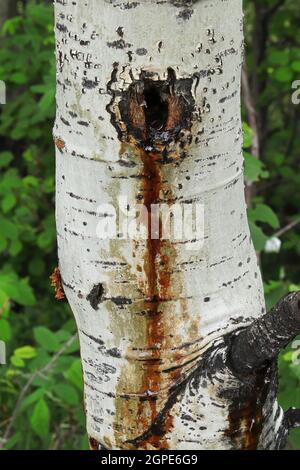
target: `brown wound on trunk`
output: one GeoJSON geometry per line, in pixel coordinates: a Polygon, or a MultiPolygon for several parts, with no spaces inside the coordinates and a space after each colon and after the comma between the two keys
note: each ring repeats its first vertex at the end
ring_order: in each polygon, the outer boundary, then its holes
{"type": "MultiPolygon", "coordinates": [[[[170,410],[162,411],[163,401],[161,394],[163,389],[167,390],[176,383],[180,382],[181,367],[168,374],[161,372],[167,341],[167,335],[171,328],[166,323],[162,302],[172,299],[171,273],[176,262],[176,249],[171,240],[163,240],[162,235],[162,221],[159,219],[159,235],[154,238],[151,232],[151,215],[152,205],[165,202],[162,189],[168,189],[167,194],[173,197],[171,184],[166,188],[167,183],[162,181],[162,166],[171,154],[183,152],[187,142],[180,142],[182,138],[181,130],[191,131],[192,115],[195,103],[191,92],[193,79],[177,79],[173,69],[168,69],[167,80],[155,80],[151,74],[142,71],[139,80],[133,80],[131,85],[124,91],[116,109],[112,103],[108,110],[112,116],[111,121],[116,128],[122,144],[121,153],[125,143],[132,148],[134,154],[141,162],[140,186],[138,189],[140,202],[147,208],[148,216],[147,224],[148,234],[144,251],[136,276],[141,278],[141,272],[144,273],[142,289],[144,300],[143,308],[147,315],[145,350],[151,351],[151,357],[144,362],[136,412],[140,425],[142,422],[143,434],[134,435],[134,426],[128,422],[129,431],[124,430],[121,446],[143,449],[153,448],[168,449],[167,435],[174,425],[170,410]]],[[[121,405],[123,417],[133,415],[124,409],[124,397],[121,405]]]]}

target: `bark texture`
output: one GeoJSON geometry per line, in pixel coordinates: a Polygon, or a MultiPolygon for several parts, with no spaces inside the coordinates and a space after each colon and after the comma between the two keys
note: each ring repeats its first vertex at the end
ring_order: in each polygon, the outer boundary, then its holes
{"type": "Polygon", "coordinates": [[[89,0],[83,1],[55,0],[57,51],[57,115],[54,130],[57,160],[57,198],[56,213],[60,270],[64,289],[77,321],[81,344],[88,432],[92,448],[125,449],[247,449],[279,447],[283,437],[283,414],[276,402],[276,375],[274,365],[270,364],[244,377],[238,376],[227,363],[232,334],[238,329],[245,328],[266,311],[261,278],[247,222],[244,193],[241,122],[240,115],[240,82],[243,40],[242,0],[178,0],[157,1],[89,0]],[[149,210],[153,204],[191,204],[199,201],[205,206],[203,239],[190,237],[180,240],[151,239],[147,215],[142,222],[148,232],[147,239],[100,239],[96,236],[98,223],[110,214],[96,211],[99,205],[105,203],[118,207],[118,196],[126,196],[130,204],[141,203],[149,210]]]}

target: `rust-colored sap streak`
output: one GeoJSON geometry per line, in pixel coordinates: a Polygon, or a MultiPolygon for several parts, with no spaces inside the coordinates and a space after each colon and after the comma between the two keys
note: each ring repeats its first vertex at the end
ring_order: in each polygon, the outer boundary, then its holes
{"type": "MultiPolygon", "coordinates": [[[[159,164],[160,155],[156,153],[148,153],[141,150],[141,156],[143,164],[143,201],[148,213],[148,230],[147,247],[144,259],[144,268],[147,280],[145,305],[145,309],[151,312],[147,321],[147,348],[153,351],[153,361],[146,362],[142,384],[143,390],[141,391],[143,394],[151,392],[153,399],[150,398],[149,402],[151,410],[151,422],[153,423],[157,417],[159,410],[157,406],[158,395],[162,387],[162,373],[160,369],[162,349],[165,343],[165,326],[163,316],[161,309],[161,302],[168,298],[170,285],[170,273],[169,259],[168,255],[163,254],[163,248],[167,249],[167,241],[162,240],[162,234],[161,219],[159,222],[159,238],[152,238],[151,233],[151,205],[159,203],[161,186],[160,162],[159,164]]],[[[169,415],[164,422],[164,429],[156,430],[156,434],[152,433],[141,445],[146,447],[149,444],[158,449],[164,449],[169,448],[164,437],[167,432],[172,426],[172,420],[169,415]]],[[[139,409],[141,420],[145,412],[143,405],[144,401],[141,400],[139,409]]]]}
{"type": "Polygon", "coordinates": [[[137,402],[136,407],[124,394],[123,383],[125,378],[121,377],[119,392],[121,396],[116,401],[117,414],[123,425],[116,424],[116,435],[118,444],[121,448],[140,449],[168,449],[168,444],[165,436],[173,425],[172,416],[167,412],[160,426],[152,426],[163,406],[163,402],[167,399],[166,392],[178,379],[180,375],[180,368],[166,374],[162,370],[163,355],[167,347],[166,335],[172,325],[166,325],[164,309],[162,302],[171,298],[170,259],[175,263],[176,254],[171,241],[162,239],[162,223],[159,219],[159,234],[157,238],[151,238],[151,205],[160,203],[160,196],[162,187],[161,172],[162,157],[160,153],[154,151],[148,152],[135,145],[135,153],[142,163],[141,174],[141,185],[138,191],[143,198],[138,201],[147,208],[147,220],[143,221],[148,230],[143,259],[139,262],[144,266],[136,266],[144,272],[144,277],[140,286],[144,297],[144,304],[142,309],[147,312],[146,321],[145,343],[143,349],[152,353],[143,361],[142,376],[137,377],[137,383],[140,383],[139,388],[135,395],[137,402]],[[136,445],[128,443],[137,437],[136,445]],[[139,439],[145,432],[147,437],[139,439]],[[152,427],[151,432],[147,432],[152,427]]]}
{"type": "MultiPolygon", "coordinates": [[[[168,449],[167,435],[173,426],[173,419],[170,410],[163,411],[173,385],[180,381],[182,357],[171,350],[170,331],[173,326],[167,323],[168,314],[166,301],[174,299],[175,288],[171,284],[171,273],[176,262],[176,252],[172,241],[162,239],[162,221],[159,221],[159,236],[152,239],[151,216],[152,206],[164,202],[164,194],[168,194],[168,202],[172,197],[172,190],[167,186],[165,175],[162,182],[163,167],[166,154],[172,149],[172,159],[176,160],[174,145],[181,128],[189,127],[189,118],[193,108],[194,102],[190,92],[191,82],[184,80],[176,82],[185,92],[185,98],[175,94],[175,73],[169,73],[168,80],[156,82],[143,77],[126,91],[117,109],[112,111],[112,122],[116,127],[121,143],[120,156],[121,160],[127,148],[141,166],[138,200],[147,208],[147,220],[140,220],[147,226],[148,236],[146,241],[135,242],[141,261],[136,267],[136,277],[144,299],[143,311],[145,312],[140,333],[145,334],[142,353],[146,353],[145,358],[136,363],[136,375],[134,379],[137,389],[127,395],[127,371],[126,366],[119,377],[117,390],[115,430],[116,443],[119,448],[138,449],[168,449]],[[178,362],[178,367],[164,372],[164,366],[170,358],[168,354],[172,354],[172,360],[178,362]]],[[[131,364],[130,372],[135,368],[131,364]]]]}

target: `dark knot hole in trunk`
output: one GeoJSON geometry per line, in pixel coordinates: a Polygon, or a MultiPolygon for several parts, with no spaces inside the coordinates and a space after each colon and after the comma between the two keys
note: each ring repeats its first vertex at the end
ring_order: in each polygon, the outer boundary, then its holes
{"type": "Polygon", "coordinates": [[[122,93],[121,99],[118,105],[120,113],[120,117],[115,120],[116,125],[120,119],[121,141],[130,141],[133,136],[137,145],[147,151],[154,152],[160,152],[170,144],[185,138],[181,136],[181,130],[190,130],[192,124],[193,112],[195,103],[191,90],[192,90],[193,78],[183,78],[177,79],[174,71],[168,70],[167,80],[156,80],[150,73],[142,72],[139,80],[134,80],[127,90],[122,93]]]}
{"type": "Polygon", "coordinates": [[[162,130],[165,126],[168,116],[168,105],[167,101],[163,99],[159,87],[153,86],[148,86],[145,90],[144,94],[145,108],[145,116],[147,128],[156,131],[162,130]]]}

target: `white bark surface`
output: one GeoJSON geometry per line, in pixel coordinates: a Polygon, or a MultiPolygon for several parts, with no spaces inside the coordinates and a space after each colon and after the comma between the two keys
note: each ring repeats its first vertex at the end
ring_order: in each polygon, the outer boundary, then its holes
{"type": "Polygon", "coordinates": [[[219,390],[228,374],[214,380],[204,377],[196,379],[196,372],[205,351],[219,342],[225,334],[249,324],[265,311],[262,282],[248,227],[244,193],[241,122],[240,115],[240,79],[243,41],[241,0],[203,0],[195,2],[141,0],[136,2],[95,0],[77,1],[55,0],[57,51],[57,114],[54,132],[57,149],[57,191],[56,212],[60,269],[66,294],[77,321],[80,337],[84,377],[88,435],[108,449],[153,449],[160,448],[183,449],[229,449],[237,446],[230,434],[228,399],[220,396],[219,390]],[[193,78],[192,92],[195,103],[191,131],[192,137],[183,157],[174,143],[169,161],[155,163],[160,182],[157,199],[164,203],[195,201],[203,203],[205,212],[204,244],[199,250],[187,250],[184,243],[176,241],[164,242],[154,259],[156,304],[154,315],[150,307],[154,288],[150,286],[148,242],[144,241],[122,240],[100,240],[95,233],[99,222],[98,205],[108,203],[118,207],[118,196],[127,196],[129,202],[145,201],[145,156],[130,142],[121,142],[110,116],[118,112],[118,102],[134,80],[140,80],[141,72],[152,73],[152,80],[166,80],[169,67],[175,71],[177,79],[193,78]],[[87,298],[95,286],[102,284],[102,300],[95,308],[87,298]]]}

